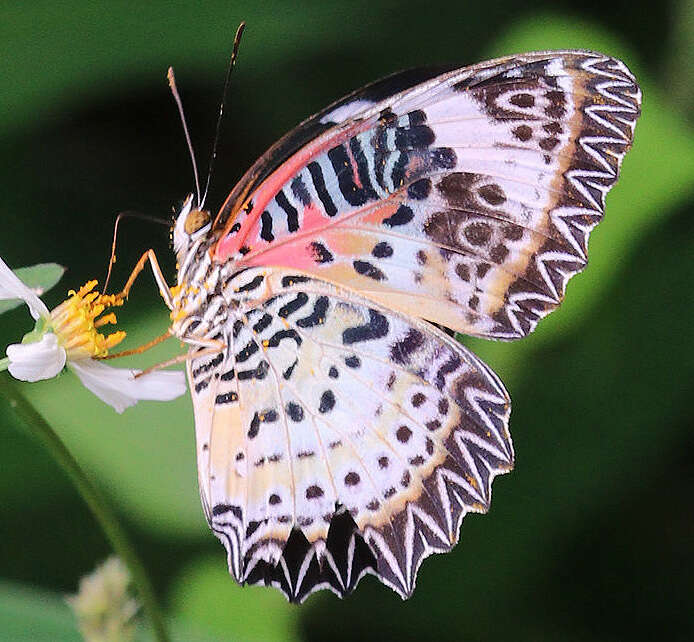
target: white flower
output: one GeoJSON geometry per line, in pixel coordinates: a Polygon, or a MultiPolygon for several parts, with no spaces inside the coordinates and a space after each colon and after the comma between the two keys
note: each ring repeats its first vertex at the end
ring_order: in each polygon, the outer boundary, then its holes
{"type": "Polygon", "coordinates": [[[34,382],[39,380],[53,378],[61,372],[66,362],[66,352],[58,343],[55,333],[47,332],[40,341],[23,344],[15,344],[8,346],[6,353],[9,359],[8,370],[13,377],[23,381],[34,382]]]}
{"type": "Polygon", "coordinates": [[[33,291],[24,284],[0,258],[0,300],[11,299],[22,299],[27,304],[34,319],[37,320],[41,317],[45,317],[49,315],[49,311],[43,303],[33,291]]]}
{"type": "Polygon", "coordinates": [[[116,323],[115,314],[111,313],[101,316],[107,308],[123,305],[123,299],[117,295],[102,295],[93,291],[97,281],[90,281],[77,292],[71,291],[67,300],[50,312],[32,290],[25,286],[0,258],[0,299],[21,299],[26,303],[37,322],[34,330],[26,335],[21,343],[7,346],[7,360],[0,360],[0,370],[4,364],[14,378],[31,382],[55,377],[67,365],[89,390],[120,413],[140,400],[171,400],[183,394],[186,389],[184,374],[179,371],[159,371],[134,379],[142,371],[109,367],[96,359],[107,355],[109,349],[121,342],[126,334],[120,330],[104,336],[97,328],[116,323]]]}
{"type": "Polygon", "coordinates": [[[91,359],[83,359],[71,362],[70,367],[77,375],[85,387],[120,413],[130,406],[143,399],[156,400],[171,400],[183,394],[186,389],[184,374],[180,371],[162,371],[150,373],[139,379],[134,379],[134,375],[141,371],[116,368],[110,367],[98,361],[91,359]]]}

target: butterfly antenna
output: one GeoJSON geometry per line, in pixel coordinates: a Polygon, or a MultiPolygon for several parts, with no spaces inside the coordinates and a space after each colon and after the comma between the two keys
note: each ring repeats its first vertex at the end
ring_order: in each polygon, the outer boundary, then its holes
{"type": "Polygon", "coordinates": [[[117,235],[120,222],[123,218],[136,218],[171,227],[171,222],[166,220],[131,211],[125,211],[119,213],[116,218],[114,226],[111,253],[108,266],[107,274],[101,294],[105,294],[106,292],[111,278],[112,268],[116,261],[116,253],[117,235]]]}
{"type": "Polygon", "coordinates": [[[212,151],[210,159],[206,184],[205,189],[200,208],[202,208],[207,197],[217,153],[218,142],[220,137],[221,125],[230,81],[231,73],[235,65],[242,36],[246,26],[245,22],[241,22],[236,32],[230,62],[228,66],[221,99],[212,151]]]}
{"type": "Polygon", "coordinates": [[[167,74],[168,81],[172,94],[177,105],[185,136],[193,168],[196,187],[196,191],[198,207],[201,207],[200,188],[197,166],[194,151],[186,122],[182,103],[176,85],[173,68],[169,67],[167,74]]]}

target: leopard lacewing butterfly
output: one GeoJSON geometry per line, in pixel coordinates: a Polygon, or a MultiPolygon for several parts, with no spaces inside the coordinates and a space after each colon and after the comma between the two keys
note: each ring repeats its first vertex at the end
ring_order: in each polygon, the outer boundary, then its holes
{"type": "Polygon", "coordinates": [[[588,235],[603,215],[606,194],[615,183],[640,111],[640,90],[625,64],[611,57],[587,51],[545,51],[501,58],[469,67],[415,70],[399,73],[354,92],[305,121],[269,149],[239,181],[213,219],[191,195],[178,216],[174,231],[179,287],[174,289],[172,332],[192,346],[187,371],[194,407],[200,494],[209,527],[225,545],[230,573],[240,583],[273,585],[296,603],[323,587],[344,597],[369,572],[406,599],[413,593],[419,565],[429,554],[449,551],[456,544],[464,515],[489,510],[493,477],[512,470],[514,453],[508,426],[511,399],[493,370],[439,327],[480,337],[509,340],[523,338],[562,301],[568,280],[586,266],[588,235]]]}

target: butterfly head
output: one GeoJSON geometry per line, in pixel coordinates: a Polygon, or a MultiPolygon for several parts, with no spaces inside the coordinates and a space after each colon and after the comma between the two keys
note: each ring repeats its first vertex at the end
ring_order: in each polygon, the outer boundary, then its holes
{"type": "Polygon", "coordinates": [[[192,194],[185,199],[182,209],[177,216],[173,231],[173,240],[174,250],[180,262],[189,252],[192,247],[199,245],[198,241],[206,236],[211,226],[211,217],[209,211],[200,209],[194,205],[194,198],[192,194]]]}

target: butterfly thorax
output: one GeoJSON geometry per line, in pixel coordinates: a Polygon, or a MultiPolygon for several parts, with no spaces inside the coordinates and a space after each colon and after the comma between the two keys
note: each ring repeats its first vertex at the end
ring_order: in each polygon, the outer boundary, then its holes
{"type": "Polygon", "coordinates": [[[177,285],[171,289],[173,297],[171,317],[172,321],[172,333],[181,339],[194,338],[209,338],[214,328],[224,323],[229,312],[229,302],[225,301],[220,284],[220,276],[228,277],[228,273],[233,267],[230,262],[223,265],[215,263],[211,257],[211,249],[215,243],[209,212],[193,206],[193,195],[188,195],[177,217],[173,232],[173,241],[177,262],[177,285]]]}
{"type": "Polygon", "coordinates": [[[226,342],[230,339],[224,336],[240,312],[239,308],[258,296],[262,296],[261,279],[256,268],[241,268],[233,257],[222,261],[215,260],[214,249],[217,239],[212,227],[208,213],[192,207],[192,200],[189,196],[178,216],[173,236],[177,259],[177,285],[171,289],[173,297],[172,320],[172,333],[183,340],[208,339],[221,339],[226,342]]]}
{"type": "Polygon", "coordinates": [[[227,303],[219,286],[220,276],[225,267],[212,262],[207,251],[197,249],[192,258],[179,265],[178,284],[173,288],[172,330],[175,335],[182,339],[186,337],[206,337],[214,326],[224,322],[228,312],[227,303]]]}

